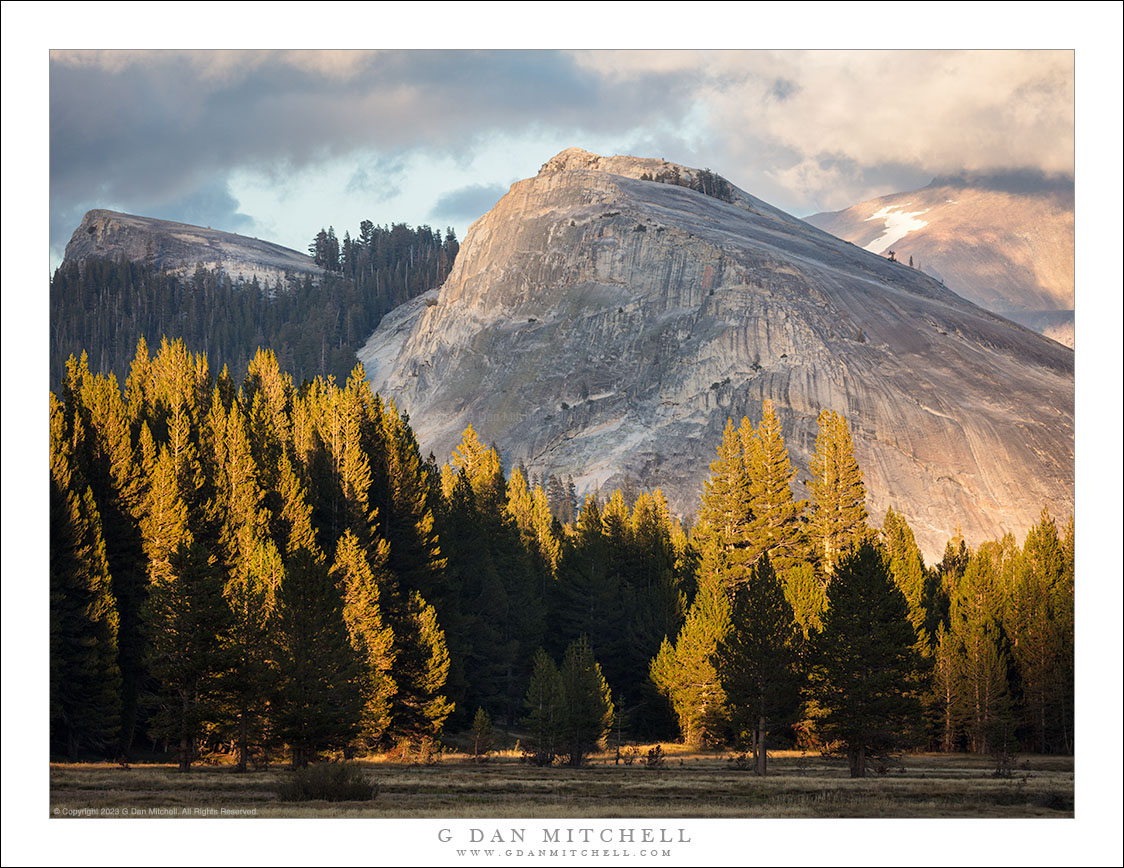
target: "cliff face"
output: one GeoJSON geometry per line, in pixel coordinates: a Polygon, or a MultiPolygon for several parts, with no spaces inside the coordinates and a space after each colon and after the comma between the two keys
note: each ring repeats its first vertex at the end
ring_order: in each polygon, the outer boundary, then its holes
{"type": "MultiPolygon", "coordinates": [[[[409,413],[423,447],[445,460],[469,423],[513,465],[575,477],[580,491],[626,483],[662,488],[675,511],[693,513],[727,418],[759,420],[762,399],[774,400],[793,461],[805,479],[821,409],[836,409],[849,419],[874,521],[891,505],[906,515],[928,560],[935,560],[959,523],[970,544],[1009,530],[1021,534],[1047,504],[1056,515],[1068,515],[1073,505],[1073,353],[1056,343],[975,306],[921,273],[828,235],[734,188],[722,200],[685,187],[639,179],[666,173],[668,163],[627,157],[603,158],[572,148],[548,162],[536,177],[516,183],[494,209],[472,225],[445,286],[392,312],[360,353],[373,385],[409,413]]],[[[698,174],[677,166],[688,182],[698,174]]]]}
{"type": "Polygon", "coordinates": [[[907,262],[911,256],[916,265],[965,298],[1073,347],[1074,271],[1074,216],[1072,187],[991,189],[969,181],[938,181],[916,192],[894,194],[865,202],[842,211],[811,215],[806,222],[878,254],[894,248],[898,259],[907,262]]]}
{"type": "Polygon", "coordinates": [[[88,259],[116,259],[120,257],[153,265],[162,269],[189,272],[200,264],[207,268],[224,270],[233,280],[258,278],[260,282],[271,284],[289,274],[319,274],[323,272],[310,257],[293,250],[258,239],[186,224],[98,209],[87,212],[66,248],[64,261],[82,261],[88,259]]]}

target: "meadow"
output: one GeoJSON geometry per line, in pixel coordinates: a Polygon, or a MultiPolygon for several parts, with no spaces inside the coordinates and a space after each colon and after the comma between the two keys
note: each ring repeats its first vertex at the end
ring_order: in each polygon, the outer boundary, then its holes
{"type": "Polygon", "coordinates": [[[282,801],[281,794],[294,772],[280,765],[239,774],[225,764],[198,765],[185,775],[172,765],[58,764],[50,765],[50,810],[53,817],[177,817],[558,818],[927,818],[1072,817],[1074,813],[1074,758],[1023,754],[1015,758],[1007,777],[997,777],[992,758],[959,754],[912,754],[864,779],[850,779],[845,761],[796,752],[770,753],[769,775],[763,778],[738,767],[729,754],[691,751],[677,745],[664,745],[665,759],[656,766],[645,761],[647,747],[629,764],[616,762],[615,752],[594,755],[584,768],[535,768],[513,751],[497,752],[481,763],[462,753],[447,753],[428,765],[380,757],[357,761],[365,779],[378,788],[375,798],[364,801],[282,801]]]}

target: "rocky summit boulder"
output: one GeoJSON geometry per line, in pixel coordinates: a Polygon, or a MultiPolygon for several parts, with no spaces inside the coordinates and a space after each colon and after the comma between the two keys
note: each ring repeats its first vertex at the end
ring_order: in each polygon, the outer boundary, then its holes
{"type": "Polygon", "coordinates": [[[837,410],[849,420],[874,522],[891,506],[906,515],[929,562],[934,561],[958,526],[970,544],[1010,531],[1021,535],[1045,506],[1061,517],[1073,509],[1074,453],[1073,351],[958,297],[926,274],[844,242],[739,190],[712,173],[650,159],[599,156],[571,148],[547,162],[537,176],[516,183],[492,210],[472,225],[445,285],[392,312],[359,353],[374,386],[409,414],[423,447],[445,461],[469,424],[500,450],[507,465],[574,478],[580,492],[619,486],[660,487],[679,514],[693,514],[727,419],[759,421],[763,399],[773,399],[798,476],[794,491],[802,499],[820,411],[837,410]]]}

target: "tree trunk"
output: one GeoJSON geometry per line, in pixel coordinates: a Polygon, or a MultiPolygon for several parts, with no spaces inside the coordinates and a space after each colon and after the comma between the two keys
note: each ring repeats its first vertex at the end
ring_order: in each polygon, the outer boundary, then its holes
{"type": "Polygon", "coordinates": [[[766,739],[765,720],[764,716],[759,716],[756,742],[757,748],[756,766],[755,771],[758,776],[765,776],[767,773],[767,762],[766,739]]]}
{"type": "Polygon", "coordinates": [[[191,738],[188,729],[188,720],[190,705],[189,697],[185,694],[183,697],[182,715],[180,725],[179,766],[179,771],[186,772],[190,771],[191,759],[191,738]]]}
{"type": "Polygon", "coordinates": [[[248,711],[246,699],[243,697],[240,713],[238,740],[238,757],[237,772],[244,773],[247,771],[248,749],[248,711]]]}
{"type": "Polygon", "coordinates": [[[69,761],[75,764],[78,760],[79,748],[79,740],[76,734],[71,729],[67,735],[67,750],[69,761]]]}
{"type": "Polygon", "coordinates": [[[860,746],[858,747],[850,747],[848,750],[848,757],[850,769],[850,777],[855,778],[860,778],[865,777],[865,747],[860,746]]]}

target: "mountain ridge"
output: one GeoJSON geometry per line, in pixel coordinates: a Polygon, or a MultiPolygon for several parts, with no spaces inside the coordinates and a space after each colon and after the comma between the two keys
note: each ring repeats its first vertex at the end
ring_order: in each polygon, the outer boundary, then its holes
{"type": "Polygon", "coordinates": [[[86,213],[66,246],[63,263],[81,261],[89,258],[106,259],[124,258],[153,265],[164,270],[186,273],[201,265],[206,268],[223,270],[232,280],[257,280],[271,284],[292,274],[322,275],[324,271],[311,257],[269,241],[199,226],[103,209],[93,209],[86,213]]]}

